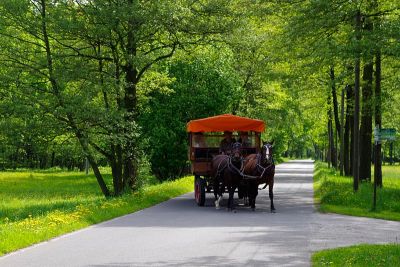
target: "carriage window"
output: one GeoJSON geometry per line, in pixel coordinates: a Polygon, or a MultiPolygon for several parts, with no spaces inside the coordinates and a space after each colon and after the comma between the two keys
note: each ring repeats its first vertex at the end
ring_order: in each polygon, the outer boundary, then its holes
{"type": "Polygon", "coordinates": [[[208,147],[207,140],[206,136],[202,133],[194,133],[192,136],[192,143],[193,147],[208,147]]]}
{"type": "Polygon", "coordinates": [[[194,133],[193,135],[192,133],[192,146],[198,148],[217,148],[220,146],[220,142],[223,138],[222,136],[218,135],[214,135],[206,133],[202,134],[198,133],[194,133]]]}
{"type": "MultiPolygon", "coordinates": [[[[223,139],[224,138],[222,132],[221,134],[211,133],[193,133],[192,136],[192,146],[198,148],[219,148],[220,144],[223,139]]],[[[253,134],[249,134],[248,139],[244,147],[255,147],[256,145],[256,136],[253,134]]],[[[234,133],[233,138],[237,141],[238,141],[240,137],[238,133],[234,133]]]]}
{"type": "Polygon", "coordinates": [[[247,147],[254,147],[256,146],[255,137],[254,135],[250,135],[249,137],[248,135],[248,140],[246,144],[247,147]]]}

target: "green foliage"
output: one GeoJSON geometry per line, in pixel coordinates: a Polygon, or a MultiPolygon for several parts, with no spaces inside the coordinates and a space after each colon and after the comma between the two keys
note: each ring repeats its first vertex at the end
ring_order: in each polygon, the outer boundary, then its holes
{"type": "MultiPolygon", "coordinates": [[[[116,217],[143,209],[187,192],[193,190],[193,177],[186,177],[175,181],[143,187],[140,191],[124,195],[118,198],[106,199],[99,191],[93,175],[86,176],[77,172],[62,172],[58,171],[40,172],[23,171],[19,172],[0,172],[0,255],[52,238],[56,236],[116,217]]],[[[107,183],[112,183],[109,169],[104,171],[107,183]]]]}
{"type": "MultiPolygon", "coordinates": [[[[0,35],[4,41],[0,43],[0,49],[5,52],[0,55],[0,61],[6,63],[7,70],[0,71],[2,78],[7,81],[1,91],[14,90],[5,103],[26,111],[26,106],[33,104],[39,107],[26,113],[31,116],[38,115],[50,117],[57,129],[55,136],[74,137],[89,160],[93,168],[106,160],[113,170],[114,194],[120,194],[123,187],[135,188],[137,168],[143,156],[141,132],[138,126],[139,116],[137,100],[142,93],[139,84],[150,69],[173,55],[176,51],[187,46],[191,48],[218,40],[221,34],[229,32],[237,23],[237,17],[232,15],[233,2],[224,0],[195,3],[188,1],[165,1],[161,3],[154,1],[148,2],[123,0],[114,2],[98,0],[81,2],[71,1],[54,2],[50,1],[31,2],[6,0],[0,4],[0,35]],[[11,101],[16,94],[21,100],[16,103],[11,101]]],[[[103,191],[107,195],[109,190],[102,185],[102,175],[97,172],[97,178],[103,191]]],[[[49,153],[48,145],[43,143],[44,150],[49,153]]],[[[10,111],[15,117],[19,116],[10,111]]]]}
{"type": "Polygon", "coordinates": [[[388,267],[400,265],[400,245],[396,244],[375,245],[365,244],[361,245],[325,250],[312,254],[312,267],[327,266],[357,266],[361,267],[366,266],[386,266],[388,267]]]}
{"type": "Polygon", "coordinates": [[[314,178],[315,197],[319,203],[319,210],[325,212],[331,212],[360,216],[396,220],[400,221],[400,170],[399,166],[394,167],[382,166],[384,188],[377,188],[377,204],[376,211],[371,211],[372,207],[373,193],[373,183],[366,182],[361,184],[358,191],[354,192],[352,186],[353,180],[349,177],[342,177],[335,171],[326,167],[326,164],[318,162],[315,169],[314,178]]]}
{"type": "MultiPolygon", "coordinates": [[[[234,78],[235,74],[229,66],[229,60],[222,54],[220,58],[206,57],[174,61],[167,65],[167,71],[172,81],[169,85],[169,90],[163,89],[151,91],[143,97],[142,101],[146,101],[146,108],[142,111],[140,123],[143,129],[144,134],[148,139],[148,149],[153,172],[160,180],[173,178],[183,174],[187,167],[187,141],[186,124],[189,120],[206,117],[228,112],[238,97],[238,87],[237,82],[234,78]]],[[[140,86],[148,87],[145,83],[140,86]]]]}
{"type": "MultiPolygon", "coordinates": [[[[297,80],[298,88],[292,87],[292,89],[304,92],[312,89],[313,95],[312,102],[317,98],[321,108],[323,104],[323,98],[329,95],[328,91],[332,84],[329,75],[329,67],[334,66],[336,73],[335,82],[338,92],[348,84],[353,87],[354,81],[354,60],[356,53],[360,52],[363,64],[370,62],[376,51],[380,50],[382,54],[387,56],[383,59],[383,80],[382,90],[385,97],[382,98],[384,102],[390,102],[390,106],[394,106],[392,100],[386,97],[393,94],[393,87],[398,87],[392,82],[387,80],[397,76],[398,71],[389,67],[396,61],[389,50],[394,51],[393,42],[396,38],[391,26],[398,23],[399,12],[398,8],[394,7],[393,1],[382,0],[372,1],[319,1],[303,1],[284,5],[284,9],[288,15],[287,23],[282,25],[285,30],[282,35],[281,43],[285,42],[291,44],[286,46],[287,61],[293,66],[296,73],[292,79],[297,80]],[[363,28],[361,33],[362,37],[360,41],[355,41],[354,21],[356,10],[360,10],[363,17],[363,28]],[[374,22],[373,30],[369,31],[364,25],[368,22],[374,22]]],[[[321,128],[321,132],[313,136],[313,142],[321,147],[323,139],[326,139],[326,129],[321,128]]],[[[318,108],[314,108],[302,113],[306,116],[318,114],[318,108]]],[[[391,116],[383,116],[383,126],[390,124],[391,116]]],[[[308,103],[312,98],[303,98],[308,103]]]]}
{"type": "Polygon", "coordinates": [[[5,0],[0,2],[0,82],[0,168],[26,167],[45,168],[55,165],[72,168],[81,167],[85,154],[90,154],[98,165],[109,165],[121,171],[123,163],[133,160],[134,166],[146,166],[149,160],[151,169],[161,180],[181,175],[186,166],[186,139],[185,126],[188,120],[224,113],[232,113],[264,120],[268,125],[262,139],[275,140],[275,152],[277,156],[296,157],[311,156],[325,149],[327,141],[327,111],[331,105],[327,101],[332,83],[336,84],[338,96],[344,85],[353,83],[353,63],[355,52],[359,51],[364,64],[380,48],[382,56],[383,127],[397,127],[400,122],[399,65],[399,10],[396,2],[387,0],[365,1],[253,1],[249,0],[165,1],[106,1],[102,0],[80,1],[46,1],[46,18],[42,18],[42,2],[5,0]],[[355,40],[354,15],[359,8],[366,21],[372,20],[375,25],[372,32],[364,28],[360,42],[355,40]],[[50,37],[47,51],[42,22],[45,22],[47,33],[50,37]],[[334,81],[329,78],[329,67],[334,67],[336,74],[334,81]]]}

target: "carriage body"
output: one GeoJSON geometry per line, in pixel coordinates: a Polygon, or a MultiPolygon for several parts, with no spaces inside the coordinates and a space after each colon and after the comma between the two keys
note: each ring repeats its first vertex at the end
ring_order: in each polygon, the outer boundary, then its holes
{"type": "Polygon", "coordinates": [[[212,187],[211,167],[213,157],[219,154],[220,141],[224,138],[223,131],[229,131],[233,132],[233,137],[236,141],[240,138],[239,131],[246,131],[248,134],[248,142],[242,148],[242,155],[246,155],[259,152],[261,143],[261,132],[265,130],[265,125],[263,121],[227,114],[221,115],[197,120],[193,120],[188,123],[187,127],[189,142],[188,156],[191,163],[191,169],[195,179],[194,183],[195,197],[196,202],[200,206],[204,205],[206,192],[210,192],[212,187]]]}

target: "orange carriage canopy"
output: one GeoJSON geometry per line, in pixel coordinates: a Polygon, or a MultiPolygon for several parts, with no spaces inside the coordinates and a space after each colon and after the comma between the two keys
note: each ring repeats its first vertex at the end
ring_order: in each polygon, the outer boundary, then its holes
{"type": "Polygon", "coordinates": [[[235,131],[248,131],[263,132],[265,129],[265,123],[260,120],[237,116],[229,114],[225,114],[201,119],[189,121],[187,125],[187,132],[212,132],[235,131]]]}

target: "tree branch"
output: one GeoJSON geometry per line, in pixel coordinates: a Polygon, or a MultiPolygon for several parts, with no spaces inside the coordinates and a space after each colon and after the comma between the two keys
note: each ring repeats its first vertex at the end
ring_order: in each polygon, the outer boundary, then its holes
{"type": "Polygon", "coordinates": [[[177,45],[178,44],[174,43],[171,49],[170,53],[160,56],[155,59],[144,66],[139,72],[136,79],[137,79],[138,82],[142,76],[145,72],[146,71],[155,63],[167,58],[171,57],[174,53],[176,49],[177,45]]]}
{"type": "Polygon", "coordinates": [[[104,155],[106,157],[111,161],[113,158],[113,156],[109,153],[105,152],[107,151],[103,149],[96,144],[91,141],[88,141],[89,144],[96,150],[100,153],[104,155]]]}

